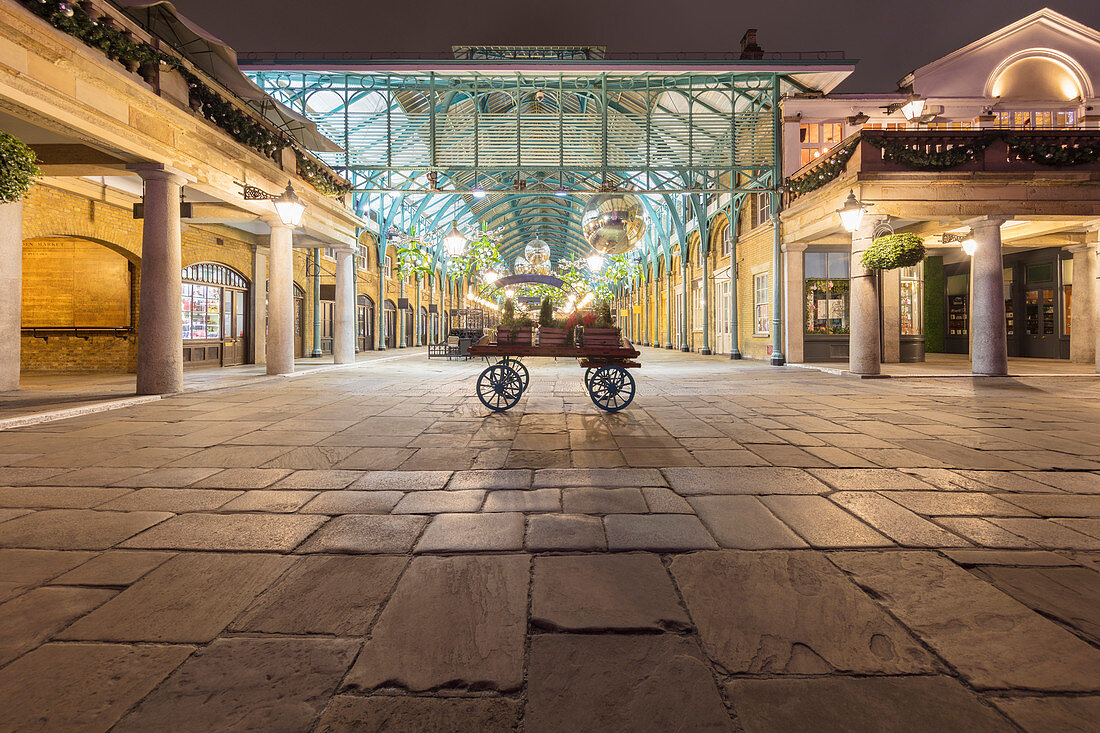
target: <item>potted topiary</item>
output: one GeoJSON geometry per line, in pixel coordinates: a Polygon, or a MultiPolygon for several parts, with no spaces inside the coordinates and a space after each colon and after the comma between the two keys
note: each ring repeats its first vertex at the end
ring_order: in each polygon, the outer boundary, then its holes
{"type": "Polygon", "coordinates": [[[514,342],[515,323],[514,306],[512,299],[506,299],[503,306],[501,320],[496,329],[496,338],[498,344],[509,344],[514,342]]]}
{"type": "Polygon", "coordinates": [[[539,345],[558,346],[565,344],[566,340],[566,329],[564,321],[553,318],[553,306],[548,296],[542,300],[539,318],[539,345]]]}
{"type": "Polygon", "coordinates": [[[613,324],[609,301],[601,300],[597,305],[594,319],[591,325],[585,325],[582,334],[584,348],[619,348],[621,339],[621,330],[613,324]]]}

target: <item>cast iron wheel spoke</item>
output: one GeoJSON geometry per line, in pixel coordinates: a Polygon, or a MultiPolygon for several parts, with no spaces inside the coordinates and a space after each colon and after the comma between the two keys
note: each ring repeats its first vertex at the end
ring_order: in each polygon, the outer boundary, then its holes
{"type": "Polygon", "coordinates": [[[530,378],[528,370],[524,364],[515,357],[505,356],[498,364],[509,368],[516,372],[520,379],[521,387],[521,392],[526,390],[529,385],[530,378]]]}
{"type": "Polygon", "coordinates": [[[634,396],[635,386],[634,380],[627,370],[616,365],[608,365],[598,368],[591,380],[590,395],[596,406],[608,412],[617,412],[630,404],[634,396]]]}
{"type": "Polygon", "coordinates": [[[521,377],[516,371],[502,363],[498,363],[487,368],[479,375],[476,386],[477,395],[483,404],[492,411],[503,411],[511,408],[517,403],[523,392],[521,377]]]}

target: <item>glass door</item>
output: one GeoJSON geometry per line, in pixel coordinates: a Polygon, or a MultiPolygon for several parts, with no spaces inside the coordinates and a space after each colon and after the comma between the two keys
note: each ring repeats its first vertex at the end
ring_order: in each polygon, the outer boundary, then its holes
{"type": "Polygon", "coordinates": [[[1024,330],[1023,337],[1023,356],[1049,358],[1057,355],[1057,340],[1055,289],[1051,288],[1030,288],[1025,291],[1023,321],[1024,330]]]}

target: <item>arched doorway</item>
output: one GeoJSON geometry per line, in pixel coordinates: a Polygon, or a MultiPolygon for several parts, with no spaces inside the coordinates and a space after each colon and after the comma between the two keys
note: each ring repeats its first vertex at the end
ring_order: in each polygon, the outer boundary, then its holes
{"type": "Polygon", "coordinates": [[[418,327],[419,343],[423,345],[428,343],[428,314],[427,310],[423,305],[419,309],[418,327]]]}
{"type": "Polygon", "coordinates": [[[293,284],[294,314],[293,318],[294,328],[294,351],[295,357],[303,357],[304,353],[305,309],[304,310],[305,298],[305,290],[296,283],[293,284]]]}
{"type": "Polygon", "coordinates": [[[247,356],[248,293],[249,284],[246,278],[234,269],[219,263],[206,262],[191,265],[182,269],[183,362],[185,367],[238,365],[245,363],[247,356]]]}
{"type": "Polygon", "coordinates": [[[369,296],[360,294],[357,299],[357,351],[374,350],[374,323],[375,313],[373,300],[369,296]]]}
{"type": "Polygon", "coordinates": [[[387,348],[396,348],[397,344],[396,334],[397,318],[397,311],[396,306],[391,300],[385,300],[383,314],[384,318],[384,331],[385,343],[387,348]]]}

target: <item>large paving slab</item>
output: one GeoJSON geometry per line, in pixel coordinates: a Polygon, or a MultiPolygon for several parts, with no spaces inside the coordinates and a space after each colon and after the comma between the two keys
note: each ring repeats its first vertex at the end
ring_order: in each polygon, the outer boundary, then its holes
{"type": "Polygon", "coordinates": [[[525,729],[532,731],[616,730],[621,731],[730,731],[734,728],[703,657],[691,637],[663,635],[623,635],[605,636],[562,634],[546,634],[532,638],[525,729]]]}
{"type": "Polygon", "coordinates": [[[51,643],[40,647],[0,670],[0,729],[14,731],[40,731],[44,733],[75,730],[107,730],[176,668],[195,648],[187,645],[137,645],[70,643],[61,644],[51,643]]]}
{"type": "Polygon", "coordinates": [[[385,733],[391,731],[447,731],[451,733],[484,733],[488,731],[509,731],[516,728],[522,712],[522,701],[508,698],[490,697],[460,698],[456,697],[419,697],[388,695],[365,697],[354,695],[339,695],[334,697],[314,730],[318,733],[341,733],[352,731],[363,733],[385,733]]]}
{"type": "Polygon", "coordinates": [[[907,677],[839,677],[784,679],[736,679],[725,684],[729,698],[746,733],[847,733],[851,731],[874,731],[878,733],[910,733],[914,731],[978,731],[985,733],[1008,733],[1015,729],[1010,723],[955,680],[940,676],[911,676],[907,677]]]}
{"type": "Polygon", "coordinates": [[[827,674],[839,672],[866,674],[909,674],[937,671],[937,663],[910,634],[837,570],[833,571],[822,555],[808,551],[776,552],[719,551],[679,556],[670,564],[672,573],[702,639],[705,652],[729,674],[827,674]]]}
{"type": "Polygon", "coordinates": [[[1076,691],[1100,691],[1100,651],[990,585],[943,558],[929,552],[901,551],[897,552],[836,553],[829,557],[861,586],[872,590],[877,600],[977,688],[1076,691]]]}
{"type": "Polygon", "coordinates": [[[115,731],[187,730],[194,731],[237,730],[307,730],[318,717],[353,658],[358,646],[357,640],[324,638],[232,638],[216,640],[193,655],[134,710],[115,727],[115,731]]]}
{"type": "Polygon", "coordinates": [[[388,556],[308,556],[301,559],[247,609],[229,628],[234,631],[285,634],[325,634],[337,636],[364,636],[407,562],[404,558],[388,556]]]}
{"type": "Polygon", "coordinates": [[[664,566],[656,554],[623,554],[619,555],[555,556],[535,558],[531,598],[531,623],[541,628],[570,631],[619,630],[655,631],[688,629],[691,625],[664,566]]]}
{"type": "Polygon", "coordinates": [[[389,685],[417,692],[441,687],[508,691],[518,689],[523,681],[525,632],[530,560],[523,555],[496,556],[420,557],[413,559],[380,616],[352,669],[343,682],[346,688],[368,690],[389,685]]]}
{"type": "Polygon", "coordinates": [[[37,646],[76,619],[104,603],[116,594],[111,590],[94,588],[40,587],[22,594],[0,605],[0,667],[37,646]]]}
{"type": "Polygon", "coordinates": [[[333,518],[298,547],[297,553],[337,553],[366,554],[405,553],[412,549],[414,543],[420,535],[428,521],[428,517],[418,516],[359,515],[351,514],[333,518]]]}
{"type": "Polygon", "coordinates": [[[218,514],[193,513],[174,517],[123,543],[120,547],[146,549],[170,549],[216,551],[273,551],[288,552],[298,545],[328,520],[323,516],[256,513],[218,514]]]}
{"type": "Polygon", "coordinates": [[[142,511],[122,512],[63,509],[41,511],[0,523],[0,547],[95,550],[107,549],[174,515],[167,512],[142,511]]]}
{"type": "Polygon", "coordinates": [[[689,503],[719,545],[724,548],[743,549],[776,549],[809,547],[806,543],[762,504],[758,498],[752,496],[730,495],[699,495],[689,497],[689,503]]]}
{"type": "Polygon", "coordinates": [[[58,638],[84,640],[182,642],[209,642],[256,597],[294,563],[294,558],[276,555],[183,553],[173,558],[105,604],[67,628],[58,638]]]}

